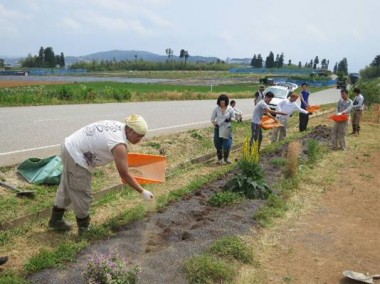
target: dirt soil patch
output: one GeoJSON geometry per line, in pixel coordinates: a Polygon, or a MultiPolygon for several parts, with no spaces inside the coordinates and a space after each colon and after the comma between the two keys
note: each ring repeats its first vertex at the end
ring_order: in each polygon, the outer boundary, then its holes
{"type": "Polygon", "coordinates": [[[62,269],[48,269],[33,275],[28,279],[33,283],[84,283],[81,275],[88,261],[96,255],[103,256],[117,251],[122,258],[132,267],[136,265],[142,268],[139,283],[187,283],[182,262],[190,257],[206,250],[214,240],[226,235],[242,235],[249,234],[251,229],[256,224],[252,218],[254,212],[263,202],[256,200],[247,200],[231,208],[215,208],[207,204],[207,200],[224,185],[225,181],[221,180],[213,184],[201,188],[192,195],[170,205],[162,211],[153,213],[143,220],[122,227],[115,237],[105,241],[98,242],[82,252],[76,262],[62,269]]]}
{"type": "MultiPolygon", "coordinates": [[[[342,276],[343,270],[351,270],[369,275],[380,274],[380,218],[378,201],[380,184],[380,177],[379,172],[380,164],[379,125],[368,125],[360,137],[350,137],[350,149],[346,152],[334,152],[319,165],[328,171],[334,168],[338,170],[325,176],[330,181],[322,187],[316,188],[306,196],[300,196],[312,204],[306,205],[309,209],[281,220],[275,229],[266,231],[260,241],[257,242],[260,262],[265,271],[265,278],[271,283],[360,283],[342,276]],[[315,196],[314,200],[309,199],[311,195],[315,196]]],[[[243,281],[239,283],[249,283],[243,281]]]]}

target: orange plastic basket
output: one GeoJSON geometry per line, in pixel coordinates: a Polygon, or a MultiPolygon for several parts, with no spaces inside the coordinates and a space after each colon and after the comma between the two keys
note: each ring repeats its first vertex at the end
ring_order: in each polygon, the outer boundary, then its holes
{"type": "Polygon", "coordinates": [[[307,110],[307,111],[312,112],[316,112],[321,110],[321,106],[319,105],[312,105],[308,107],[307,110]]]}
{"type": "Polygon", "coordinates": [[[265,130],[276,128],[282,126],[278,121],[269,116],[266,115],[262,117],[261,123],[261,127],[265,130]]]}
{"type": "Polygon", "coordinates": [[[135,153],[128,153],[128,165],[130,173],[133,175],[140,184],[147,184],[160,183],[165,182],[166,160],[165,156],[145,154],[135,153]]]}
{"type": "Polygon", "coordinates": [[[335,114],[331,116],[330,115],[330,119],[334,120],[336,122],[345,122],[349,120],[349,116],[348,114],[344,114],[340,115],[335,114]]]}

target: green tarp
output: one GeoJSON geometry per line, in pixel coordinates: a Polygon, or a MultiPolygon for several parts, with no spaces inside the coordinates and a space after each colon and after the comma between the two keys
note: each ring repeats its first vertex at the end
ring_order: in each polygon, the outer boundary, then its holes
{"type": "Polygon", "coordinates": [[[19,165],[17,169],[20,174],[29,182],[33,184],[59,184],[63,168],[62,161],[59,156],[53,156],[46,158],[42,159],[36,158],[30,158],[25,161],[19,165]]]}

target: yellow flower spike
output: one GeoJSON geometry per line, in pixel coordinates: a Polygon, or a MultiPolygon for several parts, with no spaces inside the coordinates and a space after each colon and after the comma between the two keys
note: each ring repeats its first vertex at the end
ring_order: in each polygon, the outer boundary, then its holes
{"type": "Polygon", "coordinates": [[[259,160],[259,154],[258,143],[254,143],[253,147],[250,146],[250,138],[248,137],[246,137],[243,143],[243,147],[242,151],[243,159],[249,163],[256,164],[258,164],[259,160]]]}

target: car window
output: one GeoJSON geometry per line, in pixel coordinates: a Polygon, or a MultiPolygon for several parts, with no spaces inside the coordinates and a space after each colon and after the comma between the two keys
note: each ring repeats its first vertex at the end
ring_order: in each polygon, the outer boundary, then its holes
{"type": "Polygon", "coordinates": [[[268,91],[272,92],[275,96],[275,98],[278,98],[283,99],[287,98],[288,91],[284,89],[280,88],[270,88],[266,91],[268,92],[268,91]]]}

